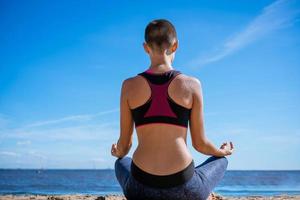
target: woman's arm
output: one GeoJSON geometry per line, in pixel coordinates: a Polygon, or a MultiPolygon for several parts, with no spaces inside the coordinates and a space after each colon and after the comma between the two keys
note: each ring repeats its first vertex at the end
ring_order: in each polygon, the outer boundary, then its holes
{"type": "Polygon", "coordinates": [[[217,148],[206,138],[204,128],[203,104],[203,100],[202,89],[200,81],[196,78],[192,77],[192,85],[191,83],[193,94],[193,101],[191,115],[190,124],[190,128],[192,143],[193,146],[197,151],[202,153],[206,155],[211,155],[220,157],[225,156],[229,152],[227,152],[223,149],[219,149],[217,148]]]}
{"type": "Polygon", "coordinates": [[[117,143],[112,145],[112,152],[111,150],[112,155],[120,158],[125,156],[129,151],[132,145],[133,135],[133,126],[134,124],[130,109],[128,102],[129,91],[130,79],[127,79],[123,81],[122,86],[120,100],[120,136],[117,143]]]}

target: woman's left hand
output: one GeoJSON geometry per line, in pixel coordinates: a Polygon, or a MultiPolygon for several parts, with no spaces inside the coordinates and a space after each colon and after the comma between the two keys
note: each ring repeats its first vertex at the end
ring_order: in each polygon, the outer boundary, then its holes
{"type": "Polygon", "coordinates": [[[118,150],[117,145],[118,144],[112,144],[111,153],[113,156],[117,157],[121,157],[121,152],[118,150]]]}

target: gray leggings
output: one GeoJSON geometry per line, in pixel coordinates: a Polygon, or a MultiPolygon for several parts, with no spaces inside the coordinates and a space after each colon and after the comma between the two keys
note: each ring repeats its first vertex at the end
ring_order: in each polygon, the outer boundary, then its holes
{"type": "Polygon", "coordinates": [[[206,200],[211,192],[215,187],[222,179],[224,175],[228,165],[228,161],[226,157],[218,157],[212,156],[196,167],[194,172],[193,177],[183,184],[178,186],[167,188],[158,188],[150,187],[141,183],[134,179],[130,172],[130,167],[132,159],[127,156],[122,158],[118,158],[115,162],[115,174],[120,185],[127,200],[192,200],[206,200]]]}

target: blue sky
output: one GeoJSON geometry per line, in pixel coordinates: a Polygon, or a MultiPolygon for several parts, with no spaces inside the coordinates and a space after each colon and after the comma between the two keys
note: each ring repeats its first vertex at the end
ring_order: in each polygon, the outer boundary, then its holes
{"type": "MultiPolygon", "coordinates": [[[[205,129],[207,136],[218,148],[223,141],[233,141],[236,149],[233,155],[228,158],[230,163],[227,169],[300,169],[300,126],[300,2],[296,0],[256,1],[205,1],[199,1],[119,1],[25,1],[0,1],[0,84],[0,168],[112,168],[116,158],[110,155],[111,144],[117,141],[119,134],[119,100],[122,81],[148,68],[150,61],[142,46],[145,26],[153,19],[162,18],[170,20],[176,26],[179,42],[179,46],[173,66],[184,73],[198,78],[202,83],[204,98],[205,129]]],[[[192,148],[190,135],[188,135],[188,147],[197,165],[208,157],[197,152],[192,148]]],[[[137,145],[136,133],[134,131],[134,143],[128,155],[131,157],[137,145]]]]}

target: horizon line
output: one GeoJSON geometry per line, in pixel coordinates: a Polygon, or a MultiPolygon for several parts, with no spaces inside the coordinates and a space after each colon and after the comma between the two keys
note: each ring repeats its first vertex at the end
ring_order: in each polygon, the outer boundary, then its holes
{"type": "MultiPolygon", "coordinates": [[[[112,168],[0,168],[0,170],[35,170],[39,171],[48,170],[115,170],[112,168]]],[[[225,171],[300,171],[300,169],[228,169],[225,171]]]]}

